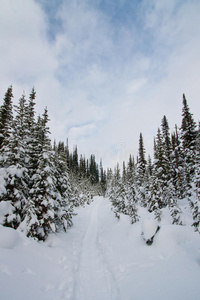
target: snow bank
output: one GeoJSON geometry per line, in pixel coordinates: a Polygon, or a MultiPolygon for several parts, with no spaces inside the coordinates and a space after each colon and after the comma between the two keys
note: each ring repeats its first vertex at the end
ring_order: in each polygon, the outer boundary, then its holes
{"type": "Polygon", "coordinates": [[[157,224],[145,208],[140,208],[141,221],[131,225],[129,216],[121,215],[120,220],[116,219],[107,199],[98,197],[89,205],[77,208],[78,215],[73,218],[74,225],[65,233],[51,234],[45,243],[39,243],[27,237],[22,233],[0,226],[0,269],[1,299],[11,300],[26,299],[59,300],[63,299],[74,300],[142,300],[167,300],[171,299],[184,300],[198,300],[200,292],[200,236],[189,226],[170,225],[170,217],[167,210],[163,212],[161,227],[154,240],[152,246],[148,247],[142,237],[148,238],[155,233],[157,224]],[[143,230],[144,236],[140,236],[143,230]]]}
{"type": "Polygon", "coordinates": [[[154,219],[145,219],[142,224],[142,233],[145,240],[149,240],[150,239],[155,235],[157,231],[159,226],[157,221],[154,219]]]}
{"type": "Polygon", "coordinates": [[[16,246],[20,239],[19,235],[17,231],[11,228],[1,226],[0,229],[0,248],[12,249],[16,246]]]}
{"type": "Polygon", "coordinates": [[[4,168],[0,168],[0,194],[5,194],[6,192],[6,187],[5,189],[6,184],[5,180],[6,176],[6,172],[4,168]]]}
{"type": "Polygon", "coordinates": [[[3,224],[4,222],[5,216],[7,215],[11,215],[14,211],[15,210],[10,201],[1,201],[0,204],[0,224],[3,224]]]}

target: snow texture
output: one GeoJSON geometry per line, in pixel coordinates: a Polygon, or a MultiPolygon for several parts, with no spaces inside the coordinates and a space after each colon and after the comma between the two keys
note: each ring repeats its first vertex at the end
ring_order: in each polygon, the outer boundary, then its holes
{"type": "Polygon", "coordinates": [[[10,201],[1,201],[0,204],[0,224],[3,224],[4,222],[5,216],[8,215],[12,215],[12,213],[13,213],[15,209],[12,205],[10,201]]]}
{"type": "Polygon", "coordinates": [[[6,189],[5,187],[6,183],[5,180],[6,176],[6,172],[4,168],[0,168],[0,195],[6,193],[6,189]]]}
{"type": "Polygon", "coordinates": [[[158,227],[158,223],[157,220],[153,219],[145,219],[143,222],[142,231],[143,235],[146,240],[152,238],[152,236],[154,236],[156,232],[158,227]]]}
{"type": "Polygon", "coordinates": [[[19,236],[18,232],[14,230],[11,228],[1,226],[0,229],[0,247],[3,248],[10,249],[14,248],[17,244],[19,240],[19,236]]]}
{"type": "MultiPolygon", "coordinates": [[[[131,226],[129,217],[122,214],[119,221],[115,218],[110,206],[110,202],[102,197],[95,197],[93,202],[85,207],[76,208],[78,215],[74,217],[74,226],[69,229],[67,233],[51,234],[46,242],[39,243],[32,239],[28,238],[22,233],[9,228],[0,227],[0,298],[8,300],[33,300],[37,299],[46,300],[138,300],[165,300],[174,299],[178,300],[199,299],[200,289],[200,253],[199,249],[200,245],[199,234],[194,232],[190,225],[184,226],[170,225],[170,217],[168,210],[164,211],[160,229],[151,246],[147,246],[141,234],[143,230],[145,237],[149,237],[156,230],[156,225],[145,208],[139,208],[139,214],[144,222],[140,221],[131,226]]],[[[190,217],[188,207],[183,205],[187,221],[190,217]]]]}

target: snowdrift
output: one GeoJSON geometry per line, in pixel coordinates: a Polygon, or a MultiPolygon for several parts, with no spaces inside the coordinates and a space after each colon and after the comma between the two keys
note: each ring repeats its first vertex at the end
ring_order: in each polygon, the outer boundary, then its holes
{"type": "MultiPolygon", "coordinates": [[[[190,225],[181,226],[175,225],[170,225],[168,213],[164,212],[163,220],[160,225],[160,229],[155,236],[152,245],[148,246],[143,238],[148,239],[156,230],[157,224],[145,210],[140,208],[141,221],[131,226],[129,216],[121,215],[118,221],[111,210],[109,201],[101,197],[95,197],[91,205],[76,210],[78,214],[74,219],[74,226],[66,233],[52,234],[45,243],[39,243],[26,237],[22,233],[9,228],[0,227],[0,271],[1,299],[12,300],[33,300],[37,299],[44,300],[59,300],[63,299],[80,300],[137,300],[142,299],[163,300],[176,299],[186,300],[190,299],[195,300],[199,299],[200,289],[200,239],[199,234],[194,232],[190,225]]],[[[185,208],[187,223],[189,219],[189,213],[187,216],[187,206],[185,208]]]]}

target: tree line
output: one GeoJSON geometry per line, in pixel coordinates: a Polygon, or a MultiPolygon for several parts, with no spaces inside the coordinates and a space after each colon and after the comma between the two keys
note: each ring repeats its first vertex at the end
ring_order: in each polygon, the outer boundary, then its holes
{"type": "Polygon", "coordinates": [[[154,213],[156,220],[161,221],[163,208],[168,207],[171,215],[172,224],[183,225],[182,212],[180,206],[180,201],[187,198],[190,206],[193,218],[193,225],[196,231],[200,231],[199,227],[200,223],[200,124],[197,126],[189,107],[185,96],[183,93],[182,122],[179,128],[176,124],[174,130],[171,134],[168,122],[166,115],[162,119],[161,124],[154,139],[154,156],[153,163],[150,155],[146,160],[146,153],[144,145],[142,133],[140,133],[138,154],[136,162],[131,154],[129,161],[123,164],[122,175],[118,163],[113,172],[111,169],[107,175],[107,194],[111,201],[116,217],[120,218],[120,212],[129,215],[133,224],[139,220],[138,209],[138,205],[147,208],[150,213],[154,213]]]}
{"type": "Polygon", "coordinates": [[[131,154],[128,162],[123,162],[122,172],[118,163],[114,170],[109,168],[105,171],[102,165],[102,160],[98,166],[93,153],[87,160],[84,155],[79,156],[76,144],[70,153],[68,141],[51,142],[50,131],[48,125],[49,119],[47,107],[41,116],[36,116],[35,105],[36,93],[33,87],[28,100],[23,94],[17,105],[13,105],[12,99],[13,97],[12,86],[10,86],[5,94],[0,110],[0,224],[25,232],[27,236],[40,240],[45,240],[50,233],[65,230],[71,225],[75,207],[91,202],[94,195],[106,195],[110,199],[116,217],[120,218],[121,213],[129,215],[132,224],[139,221],[138,206],[145,207],[159,222],[162,218],[163,209],[168,208],[171,215],[172,224],[183,225],[183,213],[179,205],[183,199],[188,199],[193,217],[193,227],[199,232],[200,218],[200,125],[195,122],[189,108],[185,95],[183,93],[182,123],[179,128],[176,124],[171,134],[166,115],[162,119],[161,124],[154,139],[154,158],[146,157],[146,153],[142,134],[140,132],[138,154],[136,160],[131,154]]]}
{"type": "Polygon", "coordinates": [[[102,166],[99,167],[93,154],[87,159],[81,155],[79,160],[77,146],[74,146],[73,154],[69,152],[68,141],[66,145],[62,142],[56,143],[52,146],[48,124],[49,120],[47,108],[44,109],[44,113],[40,116],[36,117],[35,106],[36,93],[33,87],[28,102],[24,94],[19,100],[18,105],[13,105],[12,99],[13,95],[12,86],[10,86],[5,94],[0,110],[0,205],[1,215],[0,224],[24,231],[27,235],[39,240],[45,240],[51,232],[57,232],[61,230],[65,230],[72,225],[72,218],[74,214],[74,207],[90,202],[94,194],[102,194],[104,183],[104,172],[102,166]]]}

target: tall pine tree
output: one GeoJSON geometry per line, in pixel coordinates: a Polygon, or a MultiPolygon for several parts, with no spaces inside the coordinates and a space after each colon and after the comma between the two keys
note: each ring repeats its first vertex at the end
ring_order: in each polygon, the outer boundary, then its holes
{"type": "Polygon", "coordinates": [[[196,141],[197,133],[196,124],[191,113],[184,94],[183,95],[183,100],[182,119],[181,132],[182,150],[184,158],[184,167],[185,179],[186,193],[187,193],[191,186],[192,177],[193,177],[195,171],[194,167],[195,159],[195,155],[196,141]]]}

